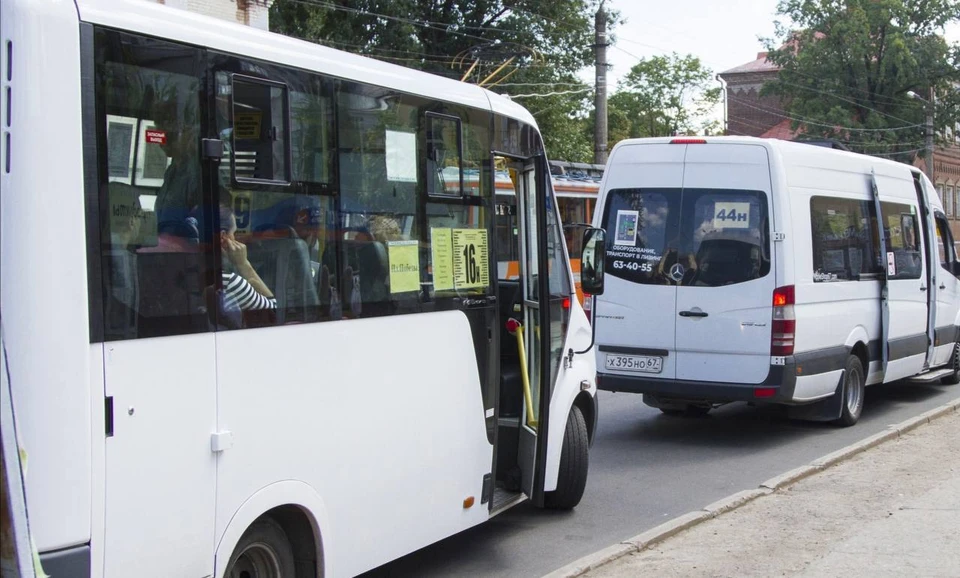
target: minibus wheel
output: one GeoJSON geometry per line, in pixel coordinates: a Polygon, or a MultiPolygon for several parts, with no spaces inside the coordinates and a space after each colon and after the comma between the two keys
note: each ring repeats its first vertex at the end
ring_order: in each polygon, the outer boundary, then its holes
{"type": "Polygon", "coordinates": [[[565,429],[559,467],[557,486],[556,490],[545,493],[544,505],[548,508],[555,509],[571,509],[578,505],[582,497],[585,487],[588,469],[588,450],[589,442],[586,423],[581,411],[575,404],[570,410],[565,429]]]}
{"type": "Polygon", "coordinates": [[[856,355],[850,355],[847,360],[845,369],[843,385],[840,392],[842,397],[841,414],[835,423],[844,427],[848,427],[857,423],[862,412],[865,394],[865,378],[861,360],[856,355]]]}
{"type": "Polygon", "coordinates": [[[225,578],[295,578],[295,562],[293,549],[286,534],[280,526],[268,516],[262,516],[253,523],[241,537],[228,563],[225,578]]]}
{"type": "Polygon", "coordinates": [[[955,343],[952,358],[953,373],[940,379],[943,385],[955,385],[960,383],[960,343],[955,343]]]}

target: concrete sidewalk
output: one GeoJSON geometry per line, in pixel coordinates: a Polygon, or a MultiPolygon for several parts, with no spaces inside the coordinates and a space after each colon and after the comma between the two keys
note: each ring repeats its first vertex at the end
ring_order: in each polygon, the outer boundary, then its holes
{"type": "Polygon", "coordinates": [[[590,577],[694,577],[791,576],[814,577],[960,577],[960,413],[954,411],[775,492],[765,494],[738,508],[709,519],[645,549],[623,555],[582,575],[590,577]]]}

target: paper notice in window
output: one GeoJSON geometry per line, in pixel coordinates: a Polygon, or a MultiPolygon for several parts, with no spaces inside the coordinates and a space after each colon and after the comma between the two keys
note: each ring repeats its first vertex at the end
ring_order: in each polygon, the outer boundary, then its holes
{"type": "Polygon", "coordinates": [[[387,177],[389,181],[400,182],[417,182],[416,133],[385,130],[386,165],[387,177]]]}
{"type": "Polygon", "coordinates": [[[418,291],[420,287],[420,272],[418,246],[418,240],[388,242],[389,280],[391,294],[418,291]]]}
{"type": "Polygon", "coordinates": [[[715,202],[713,225],[715,229],[743,228],[745,229],[750,228],[750,203],[736,202],[715,202]]]}
{"type": "Polygon", "coordinates": [[[895,252],[887,252],[887,275],[894,278],[897,274],[895,252]]]}
{"type": "Polygon", "coordinates": [[[449,228],[431,228],[432,268],[434,291],[448,291],[454,289],[452,230],[449,228]]]}
{"type": "Polygon", "coordinates": [[[489,263],[487,233],[486,229],[452,229],[453,251],[453,262],[454,284],[457,289],[483,288],[489,285],[489,263]]]}

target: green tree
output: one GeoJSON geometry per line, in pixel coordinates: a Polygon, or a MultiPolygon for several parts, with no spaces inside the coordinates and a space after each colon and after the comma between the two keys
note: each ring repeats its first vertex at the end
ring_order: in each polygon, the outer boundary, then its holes
{"type": "MultiPolygon", "coordinates": [[[[517,96],[517,100],[534,113],[551,157],[587,161],[593,146],[584,137],[583,99],[589,88],[577,79],[576,72],[593,61],[593,29],[598,0],[336,0],[276,0],[270,8],[270,23],[272,31],[406,66],[479,84],[486,80],[485,86],[501,93],[517,96]]],[[[615,14],[610,27],[618,22],[615,14]]]]}
{"type": "Polygon", "coordinates": [[[609,100],[608,125],[611,139],[662,136],[681,134],[702,134],[716,131],[719,122],[709,117],[721,99],[721,90],[715,83],[712,71],[693,55],[680,56],[675,53],[668,56],[657,56],[641,59],[618,85],[618,90],[609,100]]]}
{"type": "Polygon", "coordinates": [[[780,95],[794,128],[808,135],[830,138],[844,142],[853,150],[911,161],[924,145],[925,102],[908,97],[910,90],[926,98],[932,86],[936,93],[935,125],[939,131],[960,121],[960,45],[947,43],[942,35],[945,25],[960,19],[960,2],[955,0],[780,0],[777,13],[790,21],[788,25],[778,22],[776,37],[768,40],[769,59],[781,67],[777,80],[767,85],[764,93],[780,95]]]}

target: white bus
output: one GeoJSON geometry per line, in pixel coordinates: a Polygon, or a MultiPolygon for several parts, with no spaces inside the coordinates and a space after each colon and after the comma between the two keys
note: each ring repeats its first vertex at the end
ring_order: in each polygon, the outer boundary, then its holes
{"type": "Polygon", "coordinates": [[[743,137],[681,138],[621,140],[610,154],[594,222],[612,229],[606,251],[607,292],[594,303],[600,389],[643,394],[644,402],[669,414],[703,415],[719,404],[736,401],[785,404],[793,415],[851,426],[861,417],[865,386],[907,378],[924,383],[960,384],[960,269],[947,219],[932,183],[917,168],[888,160],[807,144],[743,137]]]}
{"type": "MultiPolygon", "coordinates": [[[[595,371],[590,327],[576,298],[541,139],[533,117],[521,107],[481,88],[146,2],[5,0],[0,8],[2,121],[0,230],[3,340],[20,441],[27,453],[26,498],[33,540],[50,576],[195,576],[306,577],[355,575],[488,519],[524,499],[546,507],[571,508],[579,502],[586,481],[588,445],[596,426],[595,371]],[[493,166],[507,166],[517,186],[520,278],[498,279],[493,166]],[[463,173],[478,169],[477,187],[463,187],[463,173]]],[[[590,231],[601,252],[603,232],[590,231]]]]}

